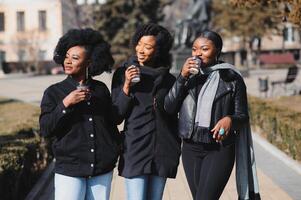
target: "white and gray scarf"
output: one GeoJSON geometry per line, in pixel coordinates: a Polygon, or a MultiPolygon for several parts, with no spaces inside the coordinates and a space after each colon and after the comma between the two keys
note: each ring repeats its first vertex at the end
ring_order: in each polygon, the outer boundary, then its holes
{"type": "Polygon", "coordinates": [[[237,73],[240,74],[240,73],[233,65],[226,63],[221,63],[223,64],[218,64],[211,67],[209,67],[201,69],[201,74],[209,75],[206,81],[202,87],[198,95],[197,102],[197,108],[195,120],[195,132],[193,136],[193,137],[196,141],[200,141],[204,143],[209,143],[213,142],[212,135],[209,130],[211,121],[212,108],[214,100],[217,90],[220,78],[220,75],[218,70],[223,69],[229,69],[233,70],[237,73]]]}

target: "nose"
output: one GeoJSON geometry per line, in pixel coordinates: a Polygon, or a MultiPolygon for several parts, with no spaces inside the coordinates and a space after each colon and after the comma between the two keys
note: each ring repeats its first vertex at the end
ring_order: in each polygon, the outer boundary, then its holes
{"type": "Polygon", "coordinates": [[[64,61],[66,64],[70,64],[71,63],[71,59],[67,57],[66,57],[64,61]]]}
{"type": "Polygon", "coordinates": [[[145,52],[143,50],[145,49],[140,45],[139,44],[136,48],[136,50],[138,53],[143,54],[145,52]]]}
{"type": "Polygon", "coordinates": [[[202,55],[202,51],[198,49],[196,52],[196,56],[198,56],[198,57],[202,55]]]}

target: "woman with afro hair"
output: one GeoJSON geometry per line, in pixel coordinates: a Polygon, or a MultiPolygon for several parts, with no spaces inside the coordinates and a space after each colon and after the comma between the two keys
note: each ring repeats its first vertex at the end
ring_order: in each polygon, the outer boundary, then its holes
{"type": "Polygon", "coordinates": [[[52,85],[45,90],[41,103],[40,130],[42,136],[54,138],[53,147],[53,152],[56,160],[55,165],[55,200],[62,200],[105,199],[109,199],[112,176],[112,170],[114,169],[119,153],[118,146],[118,137],[119,133],[112,116],[112,103],[109,91],[105,84],[92,78],[94,76],[110,70],[114,62],[110,52],[110,45],[104,41],[102,37],[98,32],[91,29],[72,29],[60,38],[54,52],[54,61],[63,66],[64,71],[67,76],[65,80],[52,85]]]}
{"type": "Polygon", "coordinates": [[[161,26],[152,23],[141,26],[137,29],[133,37],[132,42],[134,53],[122,66],[118,68],[114,74],[112,84],[112,94],[113,104],[116,108],[118,112],[119,122],[125,119],[124,128],[124,151],[119,161],[119,175],[125,177],[127,196],[127,200],[157,200],[162,199],[164,189],[167,178],[175,178],[179,162],[180,148],[180,141],[176,134],[177,122],[177,116],[167,114],[164,108],[164,100],[165,96],[174,83],[175,79],[169,72],[171,57],[169,52],[172,46],[173,39],[169,32],[161,26]],[[140,82],[134,82],[138,75],[140,78],[140,82]]]}

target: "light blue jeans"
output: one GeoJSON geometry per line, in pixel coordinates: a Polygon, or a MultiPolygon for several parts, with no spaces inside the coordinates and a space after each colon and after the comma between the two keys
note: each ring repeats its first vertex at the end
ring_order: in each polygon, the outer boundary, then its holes
{"type": "Polygon", "coordinates": [[[138,176],[131,178],[126,178],[125,180],[127,196],[127,200],[161,200],[163,196],[164,189],[166,181],[166,178],[150,175],[144,175],[142,176],[138,176]]]}
{"type": "Polygon", "coordinates": [[[55,173],[55,200],[94,200],[98,199],[105,200],[109,200],[110,194],[113,171],[102,175],[89,178],[73,177],[63,175],[55,173]]]}

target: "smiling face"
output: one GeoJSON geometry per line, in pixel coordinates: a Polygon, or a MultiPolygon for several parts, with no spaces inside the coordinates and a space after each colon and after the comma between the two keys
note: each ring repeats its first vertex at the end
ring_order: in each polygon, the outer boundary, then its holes
{"type": "Polygon", "coordinates": [[[71,47],[67,52],[64,61],[64,68],[65,74],[70,75],[76,77],[85,77],[85,71],[87,66],[86,53],[85,48],[80,46],[73,46],[75,47],[71,47]]]}
{"type": "Polygon", "coordinates": [[[210,40],[209,39],[200,37],[201,38],[198,38],[194,41],[192,49],[192,56],[196,56],[200,58],[201,58],[203,65],[202,63],[202,67],[207,67],[212,65],[216,63],[217,53],[218,53],[216,48],[213,42],[210,40]]]}
{"type": "Polygon", "coordinates": [[[154,36],[142,36],[139,41],[135,48],[136,54],[139,64],[143,66],[144,65],[152,62],[152,59],[155,53],[156,39],[156,37],[154,36]]]}

